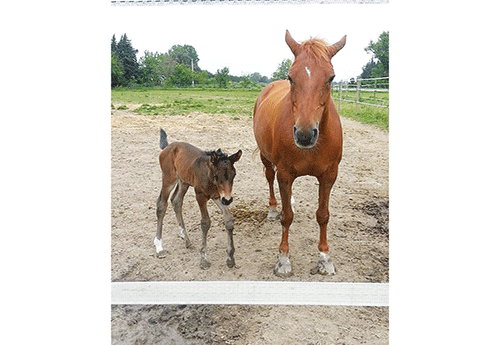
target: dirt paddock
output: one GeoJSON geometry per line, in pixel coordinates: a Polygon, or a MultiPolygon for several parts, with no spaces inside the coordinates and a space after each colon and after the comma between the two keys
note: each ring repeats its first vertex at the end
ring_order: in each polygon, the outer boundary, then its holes
{"type": "MultiPolygon", "coordinates": [[[[236,280],[259,281],[267,280],[365,282],[389,282],[388,179],[388,132],[343,117],[344,151],[338,177],[332,191],[328,229],[328,244],[337,275],[325,276],[310,274],[318,259],[319,228],[316,221],[318,185],[314,177],[301,177],[293,184],[293,194],[296,200],[294,219],[290,229],[289,241],[293,276],[284,280],[272,274],[281,238],[280,221],[267,221],[268,189],[259,156],[254,154],[257,147],[253,135],[251,118],[234,119],[230,116],[199,113],[181,116],[141,116],[128,111],[115,110],[111,117],[111,183],[111,281],[145,281],[236,280]],[[234,238],[236,267],[229,269],[226,265],[226,251],[227,239],[221,214],[214,203],[208,203],[212,224],[207,237],[207,257],[212,266],[205,270],[201,269],[199,251],[201,243],[200,213],[191,187],[184,200],[184,218],[191,245],[188,249],[180,237],[172,206],[168,207],[164,222],[163,245],[168,255],[162,259],[156,257],[153,242],[156,229],[156,202],[161,186],[161,173],[158,162],[160,126],[166,130],[169,142],[186,141],[205,150],[220,148],[230,154],[242,149],[243,156],[235,165],[237,172],[233,188],[234,202],[229,207],[235,219],[234,238]]],[[[145,344],[154,343],[177,344],[366,344],[388,344],[388,308],[308,306],[131,306],[112,306],[112,337],[115,344],[145,344]]]]}
{"type": "MultiPolygon", "coordinates": [[[[259,157],[253,153],[257,147],[253,135],[251,118],[246,117],[236,120],[229,116],[198,113],[185,116],[139,116],[129,112],[117,111],[111,116],[112,132],[112,223],[111,236],[112,281],[215,280],[281,280],[272,273],[281,239],[281,226],[279,221],[267,221],[268,188],[259,157]],[[230,270],[226,265],[227,238],[221,213],[213,202],[208,203],[212,224],[207,237],[207,258],[212,264],[208,270],[201,269],[199,251],[201,243],[200,214],[192,187],[186,194],[183,211],[185,223],[191,246],[186,249],[179,234],[173,208],[169,205],[164,221],[163,243],[168,255],[163,260],[155,257],[154,239],[156,230],[156,202],[161,186],[161,173],[158,162],[160,126],[166,130],[169,142],[187,141],[203,149],[221,149],[230,154],[242,149],[242,158],[235,165],[237,172],[233,188],[234,202],[229,207],[235,219],[234,237],[236,266],[230,270]]],[[[296,201],[294,219],[290,229],[289,239],[293,276],[286,280],[309,281],[388,282],[388,132],[343,117],[344,151],[338,177],[332,191],[328,229],[328,243],[337,274],[333,276],[310,275],[318,259],[319,228],[315,214],[318,204],[318,184],[316,178],[307,176],[298,178],[293,185],[293,194],[296,201]]]]}

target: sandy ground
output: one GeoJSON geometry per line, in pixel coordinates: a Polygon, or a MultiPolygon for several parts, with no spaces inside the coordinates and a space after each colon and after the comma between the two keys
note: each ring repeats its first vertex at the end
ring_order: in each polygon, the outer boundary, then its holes
{"type": "MultiPolygon", "coordinates": [[[[111,254],[111,281],[269,280],[368,282],[389,282],[388,181],[388,132],[347,119],[342,119],[344,135],[344,154],[331,198],[328,243],[337,274],[333,276],[312,275],[309,271],[317,265],[319,230],[315,217],[317,206],[317,181],[311,177],[301,177],[294,182],[295,213],[289,239],[293,276],[285,279],[276,277],[273,272],[281,236],[280,221],[267,221],[268,189],[260,159],[255,154],[256,145],[253,135],[251,118],[234,119],[230,116],[199,113],[183,116],[139,116],[129,111],[114,111],[111,117],[112,155],[111,254]],[[243,156],[236,164],[237,174],[233,189],[234,202],[229,207],[235,219],[235,268],[226,267],[226,235],[221,214],[215,204],[209,203],[212,226],[208,234],[207,255],[212,267],[201,270],[199,252],[201,241],[200,216],[192,188],[186,195],[184,203],[184,218],[192,246],[186,249],[179,235],[172,207],[168,208],[164,223],[164,248],[168,251],[165,259],[156,258],[153,242],[156,229],[156,202],[161,186],[161,173],[158,163],[160,126],[166,130],[170,141],[186,141],[206,150],[220,148],[230,154],[242,148],[243,156]]],[[[112,344],[388,344],[388,308],[369,307],[203,305],[116,305],[111,308],[112,344]]]]}
{"type": "MultiPolygon", "coordinates": [[[[266,220],[268,205],[268,187],[258,155],[254,155],[256,145],[253,135],[251,118],[246,117],[236,120],[229,116],[198,113],[185,116],[141,116],[125,111],[115,111],[111,118],[112,130],[112,220],[111,239],[112,281],[215,280],[281,280],[273,274],[281,236],[280,222],[266,220]],[[167,252],[166,259],[156,258],[153,242],[156,230],[156,202],[161,186],[161,173],[158,162],[160,126],[166,130],[170,142],[187,141],[203,149],[221,149],[230,154],[242,149],[242,158],[235,165],[237,172],[233,188],[234,202],[229,206],[235,220],[234,238],[236,267],[228,270],[226,263],[227,238],[221,213],[213,202],[208,203],[212,224],[207,241],[207,258],[212,264],[208,270],[201,269],[199,251],[201,243],[200,213],[191,187],[184,200],[184,218],[191,245],[188,249],[180,237],[173,209],[170,204],[164,220],[163,244],[167,252]]],[[[293,186],[293,193],[296,200],[294,220],[291,226],[289,238],[291,259],[294,275],[286,280],[309,281],[388,282],[389,237],[388,232],[388,132],[347,119],[342,119],[344,135],[344,153],[337,180],[332,191],[328,237],[330,252],[337,274],[333,276],[311,275],[310,270],[314,268],[319,257],[318,251],[319,229],[315,217],[317,207],[318,185],[314,177],[298,177],[293,186]]]]}
{"type": "Polygon", "coordinates": [[[204,305],[184,305],[178,306],[162,305],[126,306],[112,306],[112,344],[164,344],[168,345],[233,344],[267,345],[272,344],[307,345],[388,344],[388,308],[370,307],[291,306],[248,306],[228,305],[224,306],[204,305]]]}

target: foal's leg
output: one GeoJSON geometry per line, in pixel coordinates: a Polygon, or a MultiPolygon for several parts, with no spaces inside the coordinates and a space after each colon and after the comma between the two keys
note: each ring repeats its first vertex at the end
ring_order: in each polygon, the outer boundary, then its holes
{"type": "Polygon", "coordinates": [[[231,268],[235,266],[234,253],[235,249],[234,246],[233,237],[234,221],[232,215],[231,215],[227,206],[223,205],[220,199],[213,199],[223,214],[225,227],[228,237],[228,244],[227,251],[228,257],[226,262],[228,267],[231,268]]]}
{"type": "Polygon", "coordinates": [[[269,206],[270,206],[268,214],[268,219],[273,219],[273,220],[278,218],[279,214],[277,210],[277,202],[275,197],[274,188],[275,171],[273,166],[271,162],[266,159],[261,152],[261,160],[265,167],[265,175],[268,182],[270,195],[269,202],[269,206]]]}
{"type": "Polygon", "coordinates": [[[312,270],[311,273],[319,273],[323,275],[331,275],[335,274],[335,269],[333,263],[328,254],[329,250],[327,239],[327,226],[329,219],[329,200],[332,187],[336,179],[337,173],[335,170],[335,173],[325,177],[318,178],[319,184],[319,204],[316,216],[320,229],[320,238],[318,248],[320,252],[320,257],[317,268],[312,270]]]}
{"type": "Polygon", "coordinates": [[[295,178],[288,173],[278,170],[278,179],[279,187],[282,203],[282,217],[281,221],[282,227],[282,239],[279,248],[279,256],[277,264],[275,265],[274,272],[277,276],[284,277],[288,277],[292,275],[292,269],[289,257],[289,253],[288,236],[289,228],[293,220],[293,212],[291,204],[292,185],[295,178]]]}
{"type": "Polygon", "coordinates": [[[202,239],[202,243],[200,251],[201,257],[200,267],[203,269],[210,267],[210,262],[206,258],[206,246],[207,234],[211,223],[210,218],[208,213],[207,204],[208,199],[201,193],[196,192],[196,196],[197,202],[198,202],[201,214],[201,219],[202,239]]]}
{"type": "Polygon", "coordinates": [[[156,253],[157,257],[162,258],[166,257],[166,253],[163,249],[162,244],[162,235],[163,221],[166,211],[168,203],[168,198],[172,190],[176,186],[176,181],[164,176],[163,181],[162,189],[159,196],[157,200],[157,207],[156,211],[157,217],[157,230],[156,235],[154,240],[154,244],[156,248],[156,253]]]}
{"type": "Polygon", "coordinates": [[[183,201],[185,195],[189,187],[189,185],[182,182],[183,181],[178,181],[176,189],[172,195],[171,200],[175,213],[178,225],[179,225],[181,238],[185,240],[186,249],[190,246],[190,241],[188,237],[185,229],[185,225],[183,219],[182,211],[183,201]]]}

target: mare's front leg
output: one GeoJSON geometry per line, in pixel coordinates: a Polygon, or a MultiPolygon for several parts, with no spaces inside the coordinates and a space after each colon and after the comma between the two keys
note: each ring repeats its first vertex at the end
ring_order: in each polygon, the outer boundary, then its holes
{"type": "Polygon", "coordinates": [[[327,241],[327,227],[329,219],[329,200],[332,188],[337,176],[337,170],[333,174],[324,177],[318,178],[319,184],[319,202],[318,209],[316,213],[317,221],[320,228],[320,238],[318,248],[320,252],[320,256],[317,267],[310,272],[312,273],[319,273],[323,275],[331,275],[335,274],[335,269],[332,261],[328,254],[329,248],[327,241]]]}
{"type": "Polygon", "coordinates": [[[234,245],[233,238],[234,220],[227,206],[222,204],[221,200],[217,198],[218,199],[213,199],[223,214],[225,227],[228,237],[228,242],[227,253],[228,257],[226,262],[228,267],[231,268],[235,266],[234,253],[235,250],[234,245]]]}
{"type": "Polygon", "coordinates": [[[292,275],[292,269],[289,257],[288,232],[293,219],[293,212],[291,204],[292,185],[295,178],[285,171],[278,170],[278,176],[277,176],[280,192],[282,203],[282,215],[281,219],[282,231],[282,239],[279,248],[279,256],[273,272],[278,276],[283,277],[288,277],[292,275]]]}
{"type": "Polygon", "coordinates": [[[206,257],[206,248],[207,234],[211,224],[210,218],[208,213],[207,204],[208,198],[202,193],[196,191],[196,198],[200,208],[201,216],[202,241],[200,252],[201,256],[200,266],[202,269],[206,269],[210,267],[210,263],[206,257]]]}

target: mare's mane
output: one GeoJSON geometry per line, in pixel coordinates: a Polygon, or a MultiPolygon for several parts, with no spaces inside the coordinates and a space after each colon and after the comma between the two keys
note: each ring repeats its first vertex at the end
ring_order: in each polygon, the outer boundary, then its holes
{"type": "Polygon", "coordinates": [[[324,40],[317,38],[312,38],[303,42],[300,47],[300,51],[306,53],[311,56],[317,61],[327,59],[325,60],[330,60],[329,45],[324,40]]]}

